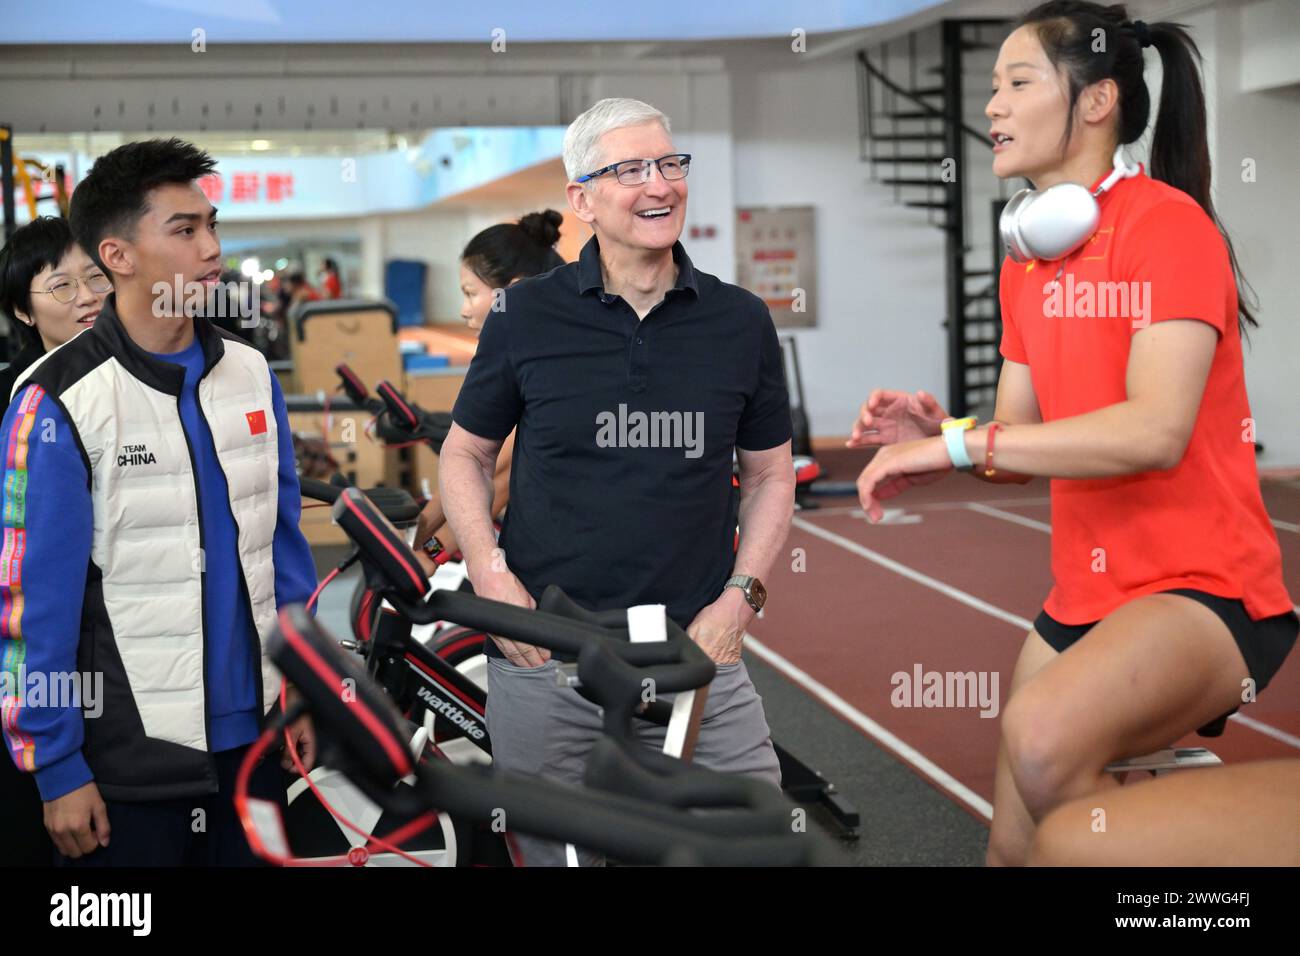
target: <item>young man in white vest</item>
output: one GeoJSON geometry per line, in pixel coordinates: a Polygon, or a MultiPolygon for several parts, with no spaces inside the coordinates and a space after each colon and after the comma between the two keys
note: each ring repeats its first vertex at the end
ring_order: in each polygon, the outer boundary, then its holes
{"type": "MultiPolygon", "coordinates": [[[[0,554],[0,699],[7,750],[20,768],[34,774],[44,802],[44,822],[65,865],[227,865],[254,863],[230,800],[238,767],[279,693],[280,678],[264,655],[278,606],[308,599],[316,580],[310,550],[298,527],[301,503],[283,396],[262,355],[200,314],[221,273],[215,210],[195,181],[213,171],[215,160],[191,144],[174,139],[129,143],[100,158],[72,196],[70,220],[78,241],[115,286],[92,326],[32,366],[17,382],[3,422],[3,550],[0,554]]],[[[284,778],[273,761],[258,766],[249,791],[284,802],[284,778]]],[[[310,723],[303,719],[289,735],[309,766],[316,750],[310,723]]]]}

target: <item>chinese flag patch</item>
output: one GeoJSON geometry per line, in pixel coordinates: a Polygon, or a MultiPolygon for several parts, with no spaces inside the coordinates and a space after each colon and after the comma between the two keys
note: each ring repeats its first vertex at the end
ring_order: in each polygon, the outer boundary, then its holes
{"type": "Polygon", "coordinates": [[[265,434],[267,432],[266,417],[264,409],[246,413],[246,417],[251,435],[265,434]]]}

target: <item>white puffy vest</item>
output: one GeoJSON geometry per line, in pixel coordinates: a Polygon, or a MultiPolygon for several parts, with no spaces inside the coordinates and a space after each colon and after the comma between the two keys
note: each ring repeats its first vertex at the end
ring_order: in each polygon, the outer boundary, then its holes
{"type": "MultiPolygon", "coordinates": [[[[104,603],[127,678],[147,736],[206,751],[208,747],[205,704],[201,521],[193,463],[176,398],[137,379],[116,359],[108,359],[65,390],[60,397],[90,459],[94,521],[92,561],[102,571],[104,603]]],[[[272,544],[277,518],[278,444],[269,370],[263,357],[250,346],[226,338],[224,356],[198,384],[199,407],[212,432],[216,452],[228,484],[231,509],[238,529],[238,551],[260,645],[263,711],[275,703],[280,677],[266,657],[266,641],[276,621],[272,544]]]]}

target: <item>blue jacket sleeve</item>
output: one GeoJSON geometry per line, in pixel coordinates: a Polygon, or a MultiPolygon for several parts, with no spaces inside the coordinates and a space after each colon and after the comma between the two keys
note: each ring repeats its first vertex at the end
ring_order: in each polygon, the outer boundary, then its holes
{"type": "Polygon", "coordinates": [[[310,548],[300,528],[301,508],[301,492],[296,470],[295,453],[284,399],[277,377],[272,373],[273,406],[277,427],[279,459],[278,472],[278,515],[272,544],[277,609],[289,604],[307,602],[317,584],[315,565],[310,548]]]}
{"type": "Polygon", "coordinates": [[[93,533],[92,507],[87,469],[65,416],[39,385],[28,385],[12,401],[0,426],[3,437],[4,475],[2,498],[3,550],[0,560],[0,676],[4,737],[10,756],[21,770],[34,773],[43,801],[54,800],[92,781],[92,774],[81,752],[84,736],[82,704],[94,706],[92,699],[64,699],[58,689],[81,684],[75,679],[81,615],[93,533]]]}

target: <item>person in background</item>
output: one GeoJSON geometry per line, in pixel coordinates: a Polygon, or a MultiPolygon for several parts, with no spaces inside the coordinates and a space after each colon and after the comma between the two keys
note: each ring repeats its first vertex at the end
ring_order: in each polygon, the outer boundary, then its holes
{"type": "Polygon", "coordinates": [[[342,291],[339,269],[335,259],[326,257],[324,261],[322,270],[320,274],[321,280],[321,287],[324,292],[324,298],[331,299],[340,299],[342,291]]]}
{"type": "Polygon", "coordinates": [[[322,298],[321,293],[308,283],[304,271],[300,268],[295,268],[287,274],[282,287],[286,296],[286,314],[292,314],[295,306],[302,302],[309,301],[317,301],[322,298]]]}
{"type": "MultiPolygon", "coordinates": [[[[15,380],[42,356],[93,325],[112,283],[77,244],[65,219],[41,216],[16,231],[0,252],[0,310],[10,321],[11,362],[0,373],[0,416],[6,411],[15,380]]],[[[20,772],[12,760],[0,760],[0,845],[4,864],[14,866],[48,866],[53,858],[53,845],[43,824],[43,805],[33,776],[20,772]]]]}
{"type": "Polygon", "coordinates": [[[94,324],[106,295],[112,291],[112,282],[77,244],[66,219],[41,216],[16,231],[0,252],[0,310],[11,322],[11,358],[8,367],[0,371],[0,415],[6,410],[16,378],[39,358],[94,324]]]}
{"type": "MultiPolygon", "coordinates": [[[[492,309],[495,291],[512,285],[521,279],[545,273],[565,263],[554,248],[559,238],[562,215],[554,210],[525,214],[519,222],[493,225],[474,236],[464,248],[460,262],[460,285],[463,297],[460,316],[476,335],[481,331],[492,309]]],[[[447,523],[439,495],[435,493],[420,513],[415,546],[427,570],[432,574],[434,561],[440,553],[453,553],[459,550],[454,533],[447,523]]],[[[513,439],[507,438],[497,459],[493,484],[492,515],[499,518],[508,501],[513,439]]]]}

